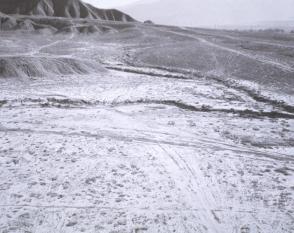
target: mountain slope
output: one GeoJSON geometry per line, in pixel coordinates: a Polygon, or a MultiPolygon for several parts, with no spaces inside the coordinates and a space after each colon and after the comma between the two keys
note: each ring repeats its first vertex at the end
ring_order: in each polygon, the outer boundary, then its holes
{"type": "Polygon", "coordinates": [[[107,9],[99,9],[94,7],[79,0],[0,0],[0,12],[7,14],[33,15],[44,16],[57,17],[76,18],[99,19],[104,20],[117,21],[130,22],[135,21],[132,17],[120,11],[113,9],[105,10],[107,9]]]}

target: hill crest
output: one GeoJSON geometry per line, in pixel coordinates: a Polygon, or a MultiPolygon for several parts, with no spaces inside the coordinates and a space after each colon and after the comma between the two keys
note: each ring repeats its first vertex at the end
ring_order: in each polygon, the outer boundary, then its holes
{"type": "Polygon", "coordinates": [[[100,9],[79,0],[0,0],[0,12],[11,15],[12,14],[24,15],[37,16],[60,17],[71,18],[77,18],[96,19],[112,21],[132,22],[136,21],[132,17],[118,10],[114,9],[100,9]]]}

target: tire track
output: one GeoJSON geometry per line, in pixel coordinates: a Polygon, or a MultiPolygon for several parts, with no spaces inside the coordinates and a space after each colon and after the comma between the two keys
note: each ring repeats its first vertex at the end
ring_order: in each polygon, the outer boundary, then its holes
{"type": "Polygon", "coordinates": [[[137,136],[133,136],[117,134],[112,131],[104,130],[100,130],[99,133],[81,132],[70,132],[58,131],[42,130],[38,130],[15,128],[10,128],[0,127],[0,132],[7,133],[25,133],[45,135],[57,135],[67,137],[73,137],[71,136],[80,137],[100,139],[109,138],[114,140],[132,143],[133,142],[137,143],[160,144],[170,146],[182,147],[195,148],[211,148],[217,150],[230,150],[236,152],[237,154],[252,155],[256,157],[264,157],[275,160],[283,161],[294,162],[294,157],[286,154],[278,153],[273,153],[266,151],[259,150],[255,148],[247,147],[235,144],[235,145],[224,143],[226,142],[221,142],[217,139],[193,138],[193,142],[189,141],[181,140],[176,141],[164,140],[165,139],[159,140],[137,136]]]}
{"type": "MultiPolygon", "coordinates": [[[[245,52],[230,48],[211,42],[203,38],[195,36],[190,34],[172,31],[173,30],[168,30],[160,29],[156,28],[156,30],[167,33],[171,33],[176,35],[185,37],[197,40],[198,41],[211,47],[212,47],[226,51],[242,56],[246,57],[252,60],[254,60],[260,62],[264,64],[270,65],[278,68],[284,71],[289,72],[294,72],[294,68],[291,67],[285,64],[280,63],[272,60],[265,57],[254,55],[248,54],[250,53],[245,53],[245,52]]],[[[191,32],[187,29],[184,29],[188,32],[191,32]]]]}
{"type": "MultiPolygon", "coordinates": [[[[172,175],[177,184],[181,184],[183,189],[190,189],[188,190],[182,190],[185,194],[189,196],[187,200],[188,204],[195,204],[199,205],[199,208],[204,210],[201,215],[198,216],[201,218],[203,224],[210,227],[213,232],[219,232],[218,226],[218,222],[215,217],[212,213],[212,209],[217,208],[217,204],[214,199],[212,195],[212,189],[204,185],[203,180],[203,175],[195,171],[200,168],[192,168],[185,160],[180,158],[176,152],[165,145],[158,144],[159,148],[167,155],[180,171],[176,173],[172,167],[172,173],[170,170],[170,175],[172,175]],[[189,199],[192,198],[192,200],[189,199]]],[[[165,165],[168,169],[170,167],[166,159],[162,159],[162,163],[165,163],[165,165]]]]}

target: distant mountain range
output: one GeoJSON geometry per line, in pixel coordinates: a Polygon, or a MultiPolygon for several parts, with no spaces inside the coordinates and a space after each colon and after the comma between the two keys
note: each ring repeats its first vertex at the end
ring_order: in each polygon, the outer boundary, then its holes
{"type": "Polygon", "coordinates": [[[120,11],[113,9],[99,9],[94,7],[79,0],[0,0],[0,12],[11,15],[12,14],[22,15],[39,16],[57,17],[74,18],[79,18],[96,19],[114,21],[132,22],[136,20],[120,11]]]}

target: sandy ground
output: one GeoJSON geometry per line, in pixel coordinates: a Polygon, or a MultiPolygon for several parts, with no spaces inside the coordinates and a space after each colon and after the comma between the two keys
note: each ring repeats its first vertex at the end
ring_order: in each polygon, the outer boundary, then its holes
{"type": "MultiPolygon", "coordinates": [[[[266,40],[260,35],[246,35],[235,33],[159,27],[143,27],[111,34],[86,36],[66,35],[45,36],[40,35],[16,37],[9,33],[1,34],[0,55],[2,59],[9,59],[17,64],[20,58],[28,62],[27,67],[40,58],[40,64],[33,67],[37,74],[44,72],[42,77],[4,77],[0,79],[0,232],[26,233],[119,232],[162,232],[279,233],[294,232],[293,194],[294,190],[294,137],[293,90],[293,64],[291,59],[273,50],[277,46],[292,47],[291,41],[266,40]],[[271,52],[244,50],[237,46],[243,41],[248,46],[257,41],[272,47],[271,52]],[[60,64],[74,74],[50,74],[55,68],[40,65],[45,58],[60,64]],[[68,67],[73,60],[86,61],[82,68],[86,69],[89,62],[93,70],[87,74],[81,74],[82,70],[72,70],[68,67]],[[274,74],[281,72],[280,81],[274,80],[274,74]],[[223,37],[233,41],[226,44],[223,37]]],[[[19,73],[25,74],[23,67],[11,67],[19,73]]]]}

